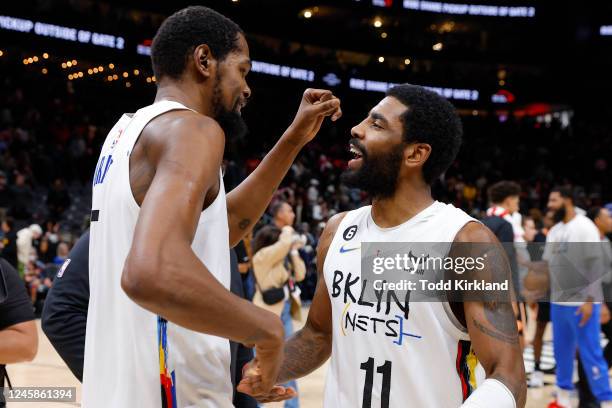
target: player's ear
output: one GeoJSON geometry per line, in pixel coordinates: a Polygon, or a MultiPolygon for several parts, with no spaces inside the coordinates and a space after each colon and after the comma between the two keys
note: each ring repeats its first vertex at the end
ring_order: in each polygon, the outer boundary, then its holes
{"type": "Polygon", "coordinates": [[[206,79],[214,75],[214,71],[216,68],[216,60],[213,58],[211,50],[207,44],[201,44],[194,49],[193,54],[193,60],[194,60],[196,69],[202,77],[206,79]]]}
{"type": "Polygon", "coordinates": [[[405,147],[404,152],[404,163],[409,167],[422,166],[431,154],[431,145],[424,143],[410,143],[405,147]]]}

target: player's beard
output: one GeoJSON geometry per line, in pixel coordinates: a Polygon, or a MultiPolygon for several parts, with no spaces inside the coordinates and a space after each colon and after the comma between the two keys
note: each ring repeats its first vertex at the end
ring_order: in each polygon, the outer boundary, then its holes
{"type": "Polygon", "coordinates": [[[557,223],[563,221],[566,215],[566,210],[564,206],[563,206],[557,210],[554,210],[553,216],[553,220],[557,223]]]}
{"type": "Polygon", "coordinates": [[[230,110],[226,109],[223,105],[222,101],[221,82],[220,74],[217,78],[213,91],[213,98],[212,102],[215,110],[215,114],[214,118],[219,124],[225,133],[226,141],[230,143],[243,138],[247,134],[248,128],[238,109],[239,102],[230,110]]]}
{"type": "Polygon", "coordinates": [[[347,169],[341,176],[341,181],[349,187],[358,188],[366,192],[372,198],[386,198],[390,197],[395,193],[400,169],[403,158],[403,151],[401,142],[396,148],[392,149],[389,153],[376,155],[371,155],[367,153],[364,146],[356,139],[353,139],[349,142],[361,150],[362,156],[362,166],[356,170],[347,169]]]}

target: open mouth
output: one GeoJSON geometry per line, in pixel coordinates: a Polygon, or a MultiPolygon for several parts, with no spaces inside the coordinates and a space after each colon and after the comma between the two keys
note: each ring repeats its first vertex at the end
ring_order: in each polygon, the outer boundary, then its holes
{"type": "Polygon", "coordinates": [[[363,160],[362,160],[364,155],[361,149],[352,144],[350,144],[349,149],[350,154],[351,152],[352,158],[348,163],[349,168],[355,168],[360,166],[363,160]]]}

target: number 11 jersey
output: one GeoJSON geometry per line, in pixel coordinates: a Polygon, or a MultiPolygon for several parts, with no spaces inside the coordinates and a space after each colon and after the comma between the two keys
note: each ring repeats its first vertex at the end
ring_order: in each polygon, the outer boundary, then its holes
{"type": "Polygon", "coordinates": [[[361,276],[361,247],[363,242],[398,242],[417,243],[451,243],[460,229],[473,219],[460,209],[437,201],[406,222],[393,228],[380,228],[373,222],[370,205],[348,212],[340,224],[327,252],[323,272],[332,307],[333,339],[331,359],[325,387],[324,407],[399,408],[457,408],[467,399],[484,377],[484,372],[479,365],[466,330],[457,320],[446,302],[410,302],[406,296],[382,290],[381,295],[374,297],[365,295],[373,284],[372,280],[361,276]]]}

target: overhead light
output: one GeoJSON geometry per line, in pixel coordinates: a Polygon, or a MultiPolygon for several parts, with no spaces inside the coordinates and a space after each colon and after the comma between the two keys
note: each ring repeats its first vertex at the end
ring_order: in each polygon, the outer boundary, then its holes
{"type": "Polygon", "coordinates": [[[378,59],[379,64],[380,63],[383,63],[385,60],[386,59],[382,56],[381,55],[378,59]]]}
{"type": "Polygon", "coordinates": [[[72,60],[72,65],[75,66],[77,65],[77,60],[72,60]]]}
{"type": "Polygon", "coordinates": [[[127,78],[129,76],[128,72],[123,72],[122,76],[125,78],[127,78]]]}
{"type": "Polygon", "coordinates": [[[152,81],[150,77],[147,77],[146,80],[147,83],[151,83],[152,81]]]}
{"type": "Polygon", "coordinates": [[[99,72],[103,72],[104,68],[103,66],[98,66],[98,70],[99,72]]]}
{"type": "Polygon", "coordinates": [[[28,64],[28,60],[27,59],[23,59],[23,61],[22,61],[24,65],[27,65],[28,64]]]}
{"type": "Polygon", "coordinates": [[[65,69],[67,68],[67,65],[64,61],[61,65],[62,68],[65,69]]]}
{"type": "Polygon", "coordinates": [[[87,71],[89,75],[92,75],[93,74],[93,70],[92,69],[88,69],[88,71],[87,71]]]}
{"type": "Polygon", "coordinates": [[[411,62],[412,61],[408,58],[407,57],[404,61],[405,66],[406,65],[409,65],[411,62]]]}
{"type": "Polygon", "coordinates": [[[32,59],[31,57],[27,59],[28,63],[30,63],[30,64],[34,62],[33,57],[32,59]]]}
{"type": "Polygon", "coordinates": [[[43,55],[42,55],[44,59],[48,59],[49,58],[49,54],[47,53],[43,53],[43,55]]]}
{"type": "Polygon", "coordinates": [[[374,27],[378,28],[382,27],[383,24],[381,19],[380,18],[376,18],[373,23],[374,27]]]}
{"type": "Polygon", "coordinates": [[[71,74],[69,74],[68,77],[69,80],[72,80],[73,79],[73,75],[71,74]]]}
{"type": "Polygon", "coordinates": [[[34,56],[33,59],[34,62],[38,62],[38,57],[36,56],[34,56]]]}
{"type": "Polygon", "coordinates": [[[157,77],[153,76],[151,78],[153,82],[156,82],[156,78],[157,77]]]}
{"type": "Polygon", "coordinates": [[[94,67],[92,71],[97,74],[99,71],[100,70],[96,67],[94,67]]]}
{"type": "Polygon", "coordinates": [[[381,37],[384,39],[388,38],[386,37],[388,36],[386,32],[382,32],[384,33],[381,33],[381,37]]]}
{"type": "Polygon", "coordinates": [[[139,71],[138,69],[135,69],[133,72],[135,76],[138,76],[140,72],[139,71]]]}
{"type": "Polygon", "coordinates": [[[79,72],[78,75],[79,78],[82,78],[84,76],[83,72],[79,72]]]}
{"type": "Polygon", "coordinates": [[[109,65],[109,69],[114,69],[115,67],[113,63],[110,63],[109,65]]]}
{"type": "Polygon", "coordinates": [[[311,10],[305,10],[303,14],[304,18],[308,19],[312,17],[312,15],[313,15],[311,10]]]}
{"type": "Polygon", "coordinates": [[[4,53],[1,49],[0,51],[0,56],[1,58],[4,54],[4,53]]]}
{"type": "Polygon", "coordinates": [[[108,81],[112,81],[113,80],[113,76],[112,75],[108,75],[107,78],[108,81]]]}
{"type": "Polygon", "coordinates": [[[118,79],[118,75],[116,74],[115,74],[112,76],[113,80],[117,80],[118,79]]]}
{"type": "Polygon", "coordinates": [[[479,112],[477,110],[473,110],[472,113],[473,116],[478,116],[479,112]]]}
{"type": "Polygon", "coordinates": [[[504,86],[506,82],[504,81],[506,80],[499,80],[499,84],[500,86],[504,86]]]}
{"type": "Polygon", "coordinates": [[[440,42],[437,43],[432,46],[432,49],[435,51],[441,51],[443,48],[443,44],[440,42]]]}
{"type": "Polygon", "coordinates": [[[66,62],[66,66],[68,67],[72,67],[72,65],[73,65],[71,61],[67,61],[69,62],[66,62]]]}
{"type": "Polygon", "coordinates": [[[132,87],[131,86],[131,83],[130,82],[126,82],[125,86],[128,88],[132,87]]]}
{"type": "Polygon", "coordinates": [[[47,74],[48,72],[47,68],[43,68],[41,72],[44,74],[47,74]]]}

